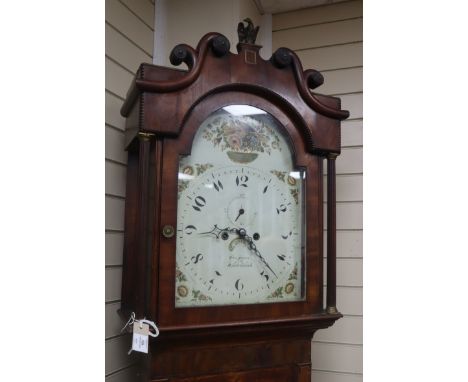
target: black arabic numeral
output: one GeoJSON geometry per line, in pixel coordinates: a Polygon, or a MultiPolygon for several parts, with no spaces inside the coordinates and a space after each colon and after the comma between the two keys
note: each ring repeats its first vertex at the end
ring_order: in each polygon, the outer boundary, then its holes
{"type": "Polygon", "coordinates": [[[278,207],[280,208],[276,208],[277,214],[280,214],[281,212],[285,212],[287,211],[287,207],[283,204],[282,204],[278,207]]]}
{"type": "Polygon", "coordinates": [[[236,185],[239,186],[244,187],[248,187],[247,184],[246,184],[249,178],[245,175],[241,175],[240,178],[238,175],[236,178],[236,185]]]}
{"type": "Polygon", "coordinates": [[[213,182],[213,185],[216,190],[216,191],[221,192],[219,191],[223,189],[223,185],[220,180],[213,182]]]}
{"type": "Polygon", "coordinates": [[[259,274],[264,277],[265,277],[265,279],[268,283],[269,277],[269,275],[264,272],[266,271],[263,271],[259,274]]]}
{"type": "MultiPolygon", "coordinates": [[[[210,280],[209,279],[209,283],[213,285],[214,285],[215,278],[214,278],[210,280]]],[[[220,272],[216,270],[215,271],[216,276],[222,276],[220,272]]]]}
{"type": "Polygon", "coordinates": [[[292,231],[290,231],[289,234],[283,235],[281,235],[282,238],[286,240],[287,239],[292,235],[292,231]]]}
{"type": "Polygon", "coordinates": [[[235,288],[239,291],[243,290],[244,286],[244,285],[240,280],[239,278],[235,283],[235,288]]]}
{"type": "Polygon", "coordinates": [[[206,199],[201,196],[197,196],[194,201],[196,203],[192,206],[195,210],[200,211],[202,210],[200,209],[206,205],[206,199]]]}
{"type": "Polygon", "coordinates": [[[200,253],[199,252],[196,256],[192,256],[191,259],[192,260],[194,264],[196,264],[200,261],[203,260],[203,255],[200,253]]]}
{"type": "Polygon", "coordinates": [[[185,227],[184,232],[188,235],[190,235],[196,230],[198,229],[193,225],[189,225],[185,227]]]}

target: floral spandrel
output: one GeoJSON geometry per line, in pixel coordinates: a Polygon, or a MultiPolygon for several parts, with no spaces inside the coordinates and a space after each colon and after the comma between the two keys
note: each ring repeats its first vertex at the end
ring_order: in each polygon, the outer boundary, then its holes
{"type": "Polygon", "coordinates": [[[213,167],[213,164],[207,163],[205,164],[195,164],[196,169],[197,173],[197,175],[200,175],[204,173],[208,169],[213,167]]]}
{"type": "Polygon", "coordinates": [[[275,175],[278,179],[284,182],[285,182],[285,177],[287,173],[287,172],[284,171],[272,170],[270,172],[275,175]]]}
{"type": "Polygon", "coordinates": [[[197,176],[202,174],[208,169],[213,167],[214,165],[210,163],[195,163],[193,166],[189,165],[181,165],[179,172],[185,175],[192,176],[197,176]]]}
{"type": "Polygon", "coordinates": [[[296,263],[292,271],[289,276],[288,280],[297,280],[297,273],[298,269],[297,267],[297,263],[296,263]]]}
{"type": "Polygon", "coordinates": [[[179,180],[178,185],[178,198],[180,198],[181,193],[187,189],[189,185],[189,181],[185,180],[179,180]]]}
{"type": "MultiPolygon", "coordinates": [[[[297,183],[298,182],[285,171],[271,170],[270,172],[275,175],[278,179],[285,183],[287,183],[290,187],[294,187],[297,183]]],[[[290,188],[290,191],[291,195],[294,199],[296,204],[299,204],[299,189],[297,188],[290,188]]]]}
{"type": "Polygon", "coordinates": [[[212,301],[211,297],[205,295],[198,290],[192,290],[192,301],[212,301]]]}
{"type": "Polygon", "coordinates": [[[273,292],[267,297],[269,298],[283,298],[283,286],[279,287],[273,292]]]}
{"type": "Polygon", "coordinates": [[[290,192],[293,197],[295,201],[296,205],[299,204],[299,190],[296,188],[292,188],[294,189],[290,189],[290,192]]]}
{"type": "MultiPolygon", "coordinates": [[[[202,174],[208,170],[208,169],[213,167],[213,164],[208,163],[200,164],[196,163],[194,166],[189,165],[181,166],[179,172],[185,175],[192,176],[197,176],[202,174]]],[[[178,183],[178,199],[180,199],[182,192],[186,190],[190,185],[190,181],[179,178],[178,183]]]]}
{"type": "Polygon", "coordinates": [[[213,143],[215,147],[219,147],[222,151],[229,150],[246,153],[267,153],[269,156],[273,150],[281,151],[280,142],[279,138],[274,130],[266,124],[253,118],[244,116],[236,116],[226,115],[215,118],[208,125],[203,134],[203,138],[213,143]]]}
{"type": "Polygon", "coordinates": [[[295,286],[293,282],[290,281],[297,280],[297,271],[298,273],[297,263],[296,263],[288,278],[288,281],[285,286],[281,286],[279,287],[275,290],[267,297],[268,299],[279,298],[284,298],[284,293],[290,294],[294,292],[295,288],[295,286]]]}
{"type": "Polygon", "coordinates": [[[176,278],[178,282],[188,281],[187,280],[187,279],[183,272],[181,271],[180,270],[177,263],[176,264],[176,278]]]}

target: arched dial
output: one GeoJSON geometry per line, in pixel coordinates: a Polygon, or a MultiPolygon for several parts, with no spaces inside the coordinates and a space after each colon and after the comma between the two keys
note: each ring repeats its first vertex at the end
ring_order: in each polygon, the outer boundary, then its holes
{"type": "MultiPolygon", "coordinates": [[[[301,251],[301,229],[297,217],[297,204],[288,184],[280,180],[273,174],[249,166],[226,166],[207,171],[201,176],[192,181],[179,202],[178,238],[177,253],[178,272],[187,280],[187,287],[191,286],[192,299],[218,304],[274,302],[274,292],[288,284],[289,290],[279,291],[284,295],[294,298],[298,291],[294,290],[297,286],[293,278],[296,274],[301,251]]],[[[179,292],[184,296],[191,291],[182,288],[179,292]]]]}
{"type": "Polygon", "coordinates": [[[190,155],[180,156],[178,189],[176,257],[175,307],[268,303],[304,300],[304,201],[303,192],[305,177],[304,172],[295,168],[292,161],[292,152],[282,126],[270,115],[264,111],[247,105],[230,105],[213,113],[201,124],[194,137],[190,155]]]}

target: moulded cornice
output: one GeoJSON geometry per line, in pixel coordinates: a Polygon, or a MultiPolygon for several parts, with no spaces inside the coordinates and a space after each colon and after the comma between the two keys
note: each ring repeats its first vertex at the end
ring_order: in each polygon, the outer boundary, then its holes
{"type": "Polygon", "coordinates": [[[173,65],[187,64],[188,69],[184,71],[147,64],[141,64],[120,113],[125,117],[129,116],[139,98],[140,118],[137,126],[131,128],[161,135],[177,136],[180,132],[183,121],[191,108],[209,95],[224,89],[261,93],[267,98],[284,100],[284,107],[288,108],[292,105],[302,117],[309,131],[305,135],[312,146],[311,151],[340,152],[339,121],[349,117],[349,112],[340,108],[341,101],[337,98],[314,93],[310,90],[323,84],[323,76],[314,69],[303,70],[299,57],[289,48],[278,48],[269,60],[265,60],[258,54],[261,46],[242,43],[237,44],[238,54],[230,53],[230,41],[223,34],[211,32],[202,37],[195,49],[185,44],[180,44],[173,48],[169,59],[173,65]],[[167,113],[171,114],[171,119],[158,118],[167,113]]]}

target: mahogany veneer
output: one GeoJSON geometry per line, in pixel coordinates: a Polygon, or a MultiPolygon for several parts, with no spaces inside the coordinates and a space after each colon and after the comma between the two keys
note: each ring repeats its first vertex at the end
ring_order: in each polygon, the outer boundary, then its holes
{"type": "Polygon", "coordinates": [[[140,66],[121,111],[126,119],[126,137],[128,156],[123,281],[122,286],[122,314],[126,319],[131,311],[156,322],[162,334],[150,343],[150,355],[141,355],[141,375],[145,381],[203,382],[226,381],[310,381],[310,346],[314,331],[331,325],[342,316],[336,309],[335,260],[334,159],[340,152],[340,121],[350,114],[340,109],[340,99],[313,93],[309,90],[323,83],[323,77],[315,70],[303,70],[298,57],[289,49],[279,48],[268,61],[261,59],[258,45],[239,43],[237,55],[229,52],[229,41],[222,35],[210,32],[201,39],[196,49],[183,44],[176,46],[170,55],[173,64],[187,63],[188,71],[172,69],[148,64],[140,66]],[[194,135],[199,125],[211,112],[230,104],[247,104],[266,110],[283,125],[293,145],[295,164],[306,169],[306,265],[306,297],[305,301],[250,305],[185,308],[175,308],[174,298],[175,278],[175,239],[161,236],[161,228],[166,225],[176,226],[178,158],[180,154],[189,153],[194,135]],[[328,269],[327,306],[323,307],[323,176],[322,165],[325,158],[329,164],[328,269]]]}

